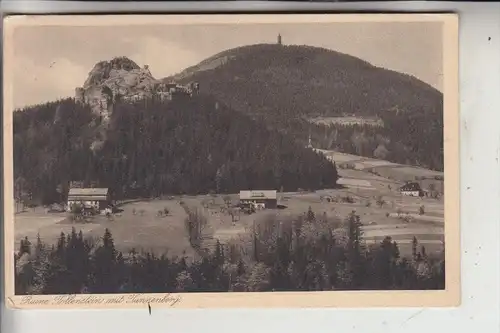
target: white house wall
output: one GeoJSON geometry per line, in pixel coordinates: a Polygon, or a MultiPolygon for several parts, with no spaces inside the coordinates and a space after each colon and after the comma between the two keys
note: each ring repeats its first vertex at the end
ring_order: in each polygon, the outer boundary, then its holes
{"type": "Polygon", "coordinates": [[[86,208],[94,208],[98,209],[99,207],[99,201],[68,201],[68,211],[71,211],[73,205],[75,204],[79,204],[85,207],[86,208]]]}
{"type": "Polygon", "coordinates": [[[420,192],[418,191],[403,191],[402,194],[406,196],[420,197],[418,196],[420,196],[420,192]]]}

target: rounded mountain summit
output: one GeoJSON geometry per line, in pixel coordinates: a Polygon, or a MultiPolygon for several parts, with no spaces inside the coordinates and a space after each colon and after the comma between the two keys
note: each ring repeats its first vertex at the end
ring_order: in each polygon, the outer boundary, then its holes
{"type": "Polygon", "coordinates": [[[407,113],[417,113],[442,115],[443,108],[442,93],[431,86],[411,76],[374,66],[358,58],[323,48],[295,45],[283,45],[279,44],[261,44],[239,47],[222,52],[201,62],[172,77],[165,79],[183,82],[196,81],[200,83],[200,92],[211,94],[227,103],[236,110],[251,114],[274,114],[293,118],[329,116],[330,117],[351,115],[368,116],[381,116],[385,113],[393,111],[407,113]]]}

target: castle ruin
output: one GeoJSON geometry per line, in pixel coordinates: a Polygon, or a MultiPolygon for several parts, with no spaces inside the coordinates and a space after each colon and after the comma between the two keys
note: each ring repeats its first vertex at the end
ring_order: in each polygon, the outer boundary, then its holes
{"type": "MultiPolygon", "coordinates": [[[[129,86],[118,85],[116,82],[109,82],[105,84],[96,82],[92,85],[86,84],[85,88],[81,87],[75,88],[74,99],[76,103],[86,104],[90,106],[95,114],[104,118],[108,118],[113,111],[113,106],[118,100],[126,102],[134,103],[144,99],[158,98],[161,100],[170,100],[180,98],[191,97],[198,94],[199,90],[199,82],[193,82],[183,85],[173,82],[168,83],[153,79],[152,84],[144,84],[138,89],[138,84],[129,86]]],[[[134,72],[137,76],[139,83],[143,82],[144,76],[152,78],[149,67],[146,63],[140,70],[134,72]]],[[[112,62],[112,70],[119,70],[120,66],[118,62],[112,62]]],[[[119,76],[121,73],[113,73],[114,76],[119,76]]]]}

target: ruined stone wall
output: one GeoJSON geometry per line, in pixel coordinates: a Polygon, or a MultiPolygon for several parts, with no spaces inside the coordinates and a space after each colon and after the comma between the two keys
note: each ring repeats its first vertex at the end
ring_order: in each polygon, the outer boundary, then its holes
{"type": "Polygon", "coordinates": [[[84,93],[84,89],[82,87],[78,87],[76,88],[75,89],[75,101],[78,103],[84,103],[85,101],[84,93]]]}

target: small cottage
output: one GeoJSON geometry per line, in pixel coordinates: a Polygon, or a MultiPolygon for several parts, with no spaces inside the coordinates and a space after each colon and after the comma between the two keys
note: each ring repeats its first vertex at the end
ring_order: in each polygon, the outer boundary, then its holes
{"type": "Polygon", "coordinates": [[[400,189],[401,194],[406,196],[421,197],[425,194],[424,193],[419,184],[414,182],[413,182],[403,185],[400,189]]]}
{"type": "Polygon", "coordinates": [[[273,209],[277,207],[277,190],[265,190],[255,191],[245,190],[240,192],[239,200],[241,204],[251,203],[257,205],[263,205],[263,208],[273,209]]]}
{"type": "Polygon", "coordinates": [[[110,206],[111,202],[109,194],[108,188],[71,188],[68,194],[67,207],[68,211],[71,211],[74,205],[77,204],[81,205],[85,209],[94,209],[99,212],[103,211],[110,206]]]}

